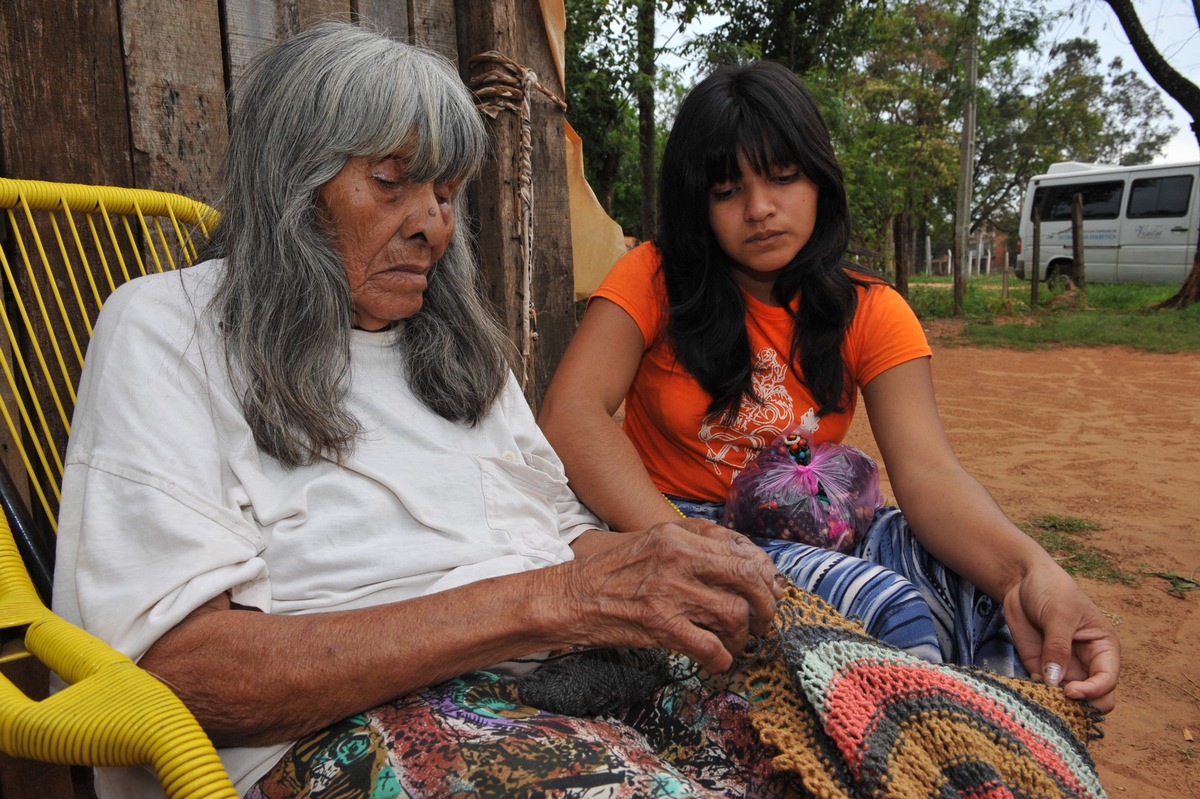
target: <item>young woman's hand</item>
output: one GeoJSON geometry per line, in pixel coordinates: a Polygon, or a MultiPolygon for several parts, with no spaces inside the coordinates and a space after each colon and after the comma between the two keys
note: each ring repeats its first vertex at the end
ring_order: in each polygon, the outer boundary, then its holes
{"type": "Polygon", "coordinates": [[[1067,697],[1089,701],[1105,714],[1113,709],[1120,662],[1120,644],[1114,627],[1071,577],[1048,558],[1046,563],[1038,564],[1006,592],[1003,599],[1006,618],[1025,666],[1035,676],[1051,684],[1061,684],[1067,697]]]}

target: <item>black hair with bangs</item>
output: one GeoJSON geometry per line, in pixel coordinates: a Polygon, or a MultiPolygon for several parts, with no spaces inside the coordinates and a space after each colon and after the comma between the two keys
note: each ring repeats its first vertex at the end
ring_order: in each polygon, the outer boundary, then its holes
{"type": "Polygon", "coordinates": [[[773,296],[795,319],[789,367],[815,398],[818,415],[845,410],[848,396],[841,344],[857,305],[856,286],[872,283],[848,273],[874,274],[843,260],[850,236],[850,222],[842,171],[836,158],[825,122],[810,92],[788,68],[776,62],[760,61],[742,65],[721,67],[697,84],[683,100],[664,150],[660,175],[660,222],[655,242],[660,252],[668,302],[667,335],[679,361],[712,398],[708,411],[731,424],[745,399],[760,403],[752,388],[752,355],[745,325],[745,300],[733,276],[732,262],[719,246],[709,223],[709,196],[713,185],[740,177],[739,153],[756,172],[766,175],[775,167],[798,166],[818,188],[816,225],[809,241],[777,277],[773,296]]]}

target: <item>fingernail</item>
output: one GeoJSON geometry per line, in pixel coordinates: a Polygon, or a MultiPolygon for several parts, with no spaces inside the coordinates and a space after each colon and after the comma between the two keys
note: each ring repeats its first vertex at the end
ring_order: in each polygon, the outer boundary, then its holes
{"type": "Polygon", "coordinates": [[[1062,674],[1062,667],[1055,663],[1047,663],[1043,669],[1043,677],[1045,682],[1052,686],[1057,686],[1060,682],[1062,674]]]}
{"type": "Polygon", "coordinates": [[[774,577],[775,581],[778,585],[782,587],[786,587],[788,583],[787,577],[781,573],[777,572],[774,577]]]}

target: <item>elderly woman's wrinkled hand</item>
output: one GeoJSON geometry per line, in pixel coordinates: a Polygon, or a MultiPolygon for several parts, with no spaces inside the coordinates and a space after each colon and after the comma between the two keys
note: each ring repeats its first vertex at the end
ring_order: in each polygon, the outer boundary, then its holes
{"type": "Polygon", "coordinates": [[[782,589],[772,560],[744,536],[710,522],[680,519],[680,523],[662,523],[642,532],[617,534],[618,543],[575,561],[567,588],[574,607],[582,608],[575,622],[586,632],[587,644],[615,646],[658,646],[685,654],[714,674],[727,670],[752,637],[769,630],[782,589]]]}

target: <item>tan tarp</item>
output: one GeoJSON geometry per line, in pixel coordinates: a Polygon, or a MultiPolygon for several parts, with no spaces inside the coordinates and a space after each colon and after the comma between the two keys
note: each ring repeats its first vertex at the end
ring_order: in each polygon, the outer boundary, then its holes
{"type": "MultiPolygon", "coordinates": [[[[617,258],[625,252],[624,237],[619,225],[606,214],[586,180],[583,165],[583,143],[568,122],[566,127],[566,150],[575,292],[577,298],[585,297],[594,291],[617,258]]],[[[565,52],[564,47],[565,25],[565,13],[563,0],[539,0],[551,50],[555,58],[560,84],[565,86],[565,52]]]]}
{"type": "Polygon", "coordinates": [[[568,122],[566,126],[567,150],[567,164],[575,290],[576,298],[586,297],[594,292],[617,258],[625,252],[624,236],[620,226],[606,214],[593,192],[584,175],[582,142],[568,122]]]}

